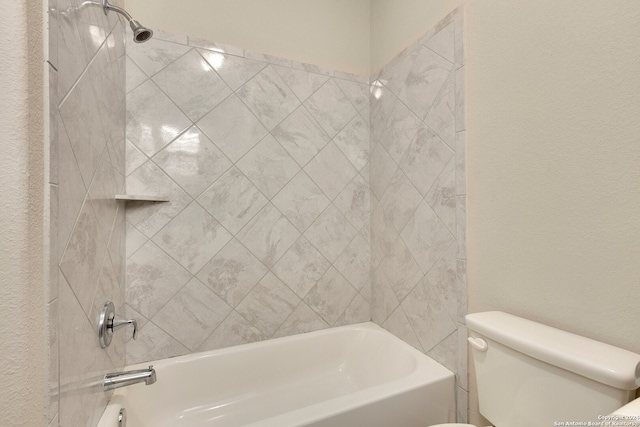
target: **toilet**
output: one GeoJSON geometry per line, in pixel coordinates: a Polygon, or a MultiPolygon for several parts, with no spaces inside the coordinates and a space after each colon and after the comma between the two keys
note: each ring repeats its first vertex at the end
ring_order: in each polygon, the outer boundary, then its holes
{"type": "MultiPolygon", "coordinates": [[[[494,311],[466,315],[466,323],[470,333],[469,342],[474,363],[480,413],[496,427],[536,427],[560,425],[573,425],[566,422],[603,422],[603,417],[621,408],[634,398],[636,389],[640,386],[640,355],[603,343],[502,312],[494,311]]],[[[470,424],[440,424],[432,427],[475,427],[470,424]]]]}

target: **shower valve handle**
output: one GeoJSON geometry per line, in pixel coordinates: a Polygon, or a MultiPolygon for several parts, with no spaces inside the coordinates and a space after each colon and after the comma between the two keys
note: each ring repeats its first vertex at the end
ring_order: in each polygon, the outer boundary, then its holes
{"type": "Polygon", "coordinates": [[[128,325],[133,325],[133,339],[137,339],[138,325],[137,321],[133,319],[126,319],[115,314],[115,309],[114,304],[110,301],[104,302],[104,304],[98,320],[98,337],[101,348],[105,348],[109,346],[114,332],[128,325]]]}

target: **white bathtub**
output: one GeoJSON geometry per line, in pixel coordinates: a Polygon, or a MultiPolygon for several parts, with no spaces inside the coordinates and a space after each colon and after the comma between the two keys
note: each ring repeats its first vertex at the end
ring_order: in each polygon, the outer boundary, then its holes
{"type": "Polygon", "coordinates": [[[279,427],[292,426],[399,427],[422,426],[455,421],[454,375],[441,365],[372,323],[364,323],[174,358],[128,367],[135,370],[153,364],[157,372],[157,382],[149,386],[139,384],[116,390],[97,427],[118,427],[117,416],[121,407],[127,408],[128,427],[212,427],[244,426],[279,427]]]}

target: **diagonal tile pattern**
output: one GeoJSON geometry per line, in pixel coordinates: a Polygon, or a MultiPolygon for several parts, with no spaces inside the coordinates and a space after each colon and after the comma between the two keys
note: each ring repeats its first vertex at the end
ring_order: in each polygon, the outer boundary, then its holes
{"type": "MultiPolygon", "coordinates": [[[[130,193],[167,195],[171,202],[158,204],[128,203],[128,303],[153,326],[153,337],[171,355],[259,340],[370,319],[369,250],[369,176],[368,85],[349,76],[335,77],[333,71],[240,50],[223,50],[212,44],[162,33],[162,39],[146,46],[131,46],[127,59],[130,66],[127,82],[129,102],[127,156],[127,189],[130,193]],[[190,324],[190,331],[182,331],[178,325],[190,324]]],[[[134,344],[128,362],[144,362],[148,344],[134,344]]]]}
{"type": "Polygon", "coordinates": [[[170,195],[171,202],[163,206],[131,204],[126,215],[131,236],[128,251],[129,305],[144,317],[160,351],[134,345],[127,362],[142,362],[160,354],[172,355],[217,348],[372,319],[398,336],[452,368],[460,366],[455,349],[458,342],[466,264],[458,247],[464,245],[463,208],[457,205],[464,200],[464,123],[460,122],[463,93],[457,82],[462,79],[460,36],[454,13],[385,68],[372,86],[337,72],[256,53],[221,49],[205,41],[168,37],[139,51],[134,45],[127,60],[133,65],[128,79],[130,104],[127,190],[170,195]],[[154,100],[170,118],[161,122],[144,110],[146,100],[154,100]],[[191,324],[188,332],[174,325],[191,324]]]}

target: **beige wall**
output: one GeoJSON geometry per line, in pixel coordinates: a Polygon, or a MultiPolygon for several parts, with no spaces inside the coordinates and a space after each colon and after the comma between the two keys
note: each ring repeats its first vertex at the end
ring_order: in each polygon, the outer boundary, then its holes
{"type": "Polygon", "coordinates": [[[1,424],[16,426],[43,425],[46,389],[45,302],[43,278],[43,243],[44,179],[42,106],[43,80],[42,23],[41,4],[34,2],[1,0],[0,5],[3,11],[0,15],[0,125],[2,132],[0,147],[0,277],[0,382],[3,386],[0,401],[1,424]]]}
{"type": "Polygon", "coordinates": [[[126,0],[126,7],[135,18],[147,26],[194,37],[202,38],[247,49],[365,76],[369,75],[369,0],[272,0],[266,1],[244,0],[126,0]]]}
{"type": "Polygon", "coordinates": [[[371,0],[371,60],[370,67],[373,74],[391,60],[401,51],[412,43],[440,21],[444,17],[461,4],[464,0],[371,0]]]}
{"type": "Polygon", "coordinates": [[[610,2],[576,0],[553,2],[482,0],[469,3],[466,13],[467,35],[468,251],[469,312],[503,310],[640,353],[639,303],[640,297],[640,91],[640,3],[621,0],[610,2]]]}

